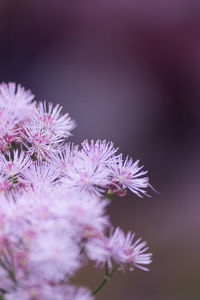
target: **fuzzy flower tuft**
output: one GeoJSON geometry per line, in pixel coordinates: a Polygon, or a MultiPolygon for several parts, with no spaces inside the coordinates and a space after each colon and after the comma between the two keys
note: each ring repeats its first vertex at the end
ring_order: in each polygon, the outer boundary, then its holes
{"type": "Polygon", "coordinates": [[[151,259],[152,254],[146,252],[148,249],[147,243],[142,241],[139,239],[133,242],[135,235],[134,233],[128,232],[126,236],[120,228],[116,228],[113,232],[112,230],[109,237],[105,236],[99,237],[90,241],[87,246],[87,252],[89,257],[97,262],[97,265],[104,266],[106,262],[110,270],[113,266],[113,260],[123,271],[127,266],[131,272],[134,268],[135,267],[139,268],[145,271],[148,271],[147,265],[148,265],[152,262],[151,259]]]}
{"type": "Polygon", "coordinates": [[[135,235],[129,231],[126,235],[118,226],[114,231],[106,208],[111,204],[111,195],[125,196],[128,189],[139,196],[146,195],[149,182],[146,172],[139,166],[139,162],[127,157],[124,162],[121,154],[117,154],[118,148],[111,142],[104,140],[84,140],[80,146],[66,142],[75,126],[75,122],[71,119],[68,113],[62,113],[62,108],[59,104],[55,105],[44,102],[33,102],[34,98],[33,93],[14,83],[1,83],[0,88],[0,256],[0,299],[5,300],[94,300],[94,296],[111,276],[113,269],[127,269],[132,270],[136,267],[146,271],[151,261],[151,255],[148,251],[148,245],[140,239],[134,241],[135,235]],[[106,276],[100,286],[92,292],[82,287],[75,287],[70,283],[78,270],[87,265],[88,260],[95,261],[97,266],[106,266],[106,276]]]}
{"type": "Polygon", "coordinates": [[[128,158],[128,155],[125,160],[124,162],[121,155],[120,155],[119,160],[114,162],[110,167],[111,171],[111,175],[113,182],[117,184],[123,190],[127,188],[132,192],[136,194],[140,197],[142,197],[142,195],[147,195],[146,189],[149,185],[149,178],[143,175],[147,175],[147,171],[143,171],[143,166],[139,167],[139,160],[133,162],[132,158],[128,158]]]}

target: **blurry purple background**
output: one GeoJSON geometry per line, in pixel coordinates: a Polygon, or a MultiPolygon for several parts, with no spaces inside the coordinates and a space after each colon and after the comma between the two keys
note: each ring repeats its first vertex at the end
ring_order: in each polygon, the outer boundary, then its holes
{"type": "MultiPolygon", "coordinates": [[[[200,300],[200,198],[199,194],[200,178],[200,28],[200,0],[188,0],[149,1],[139,0],[63,1],[28,0],[5,1],[0,0],[0,81],[15,81],[32,90],[37,99],[61,103],[77,124],[72,140],[77,143],[87,138],[112,140],[124,154],[129,154],[135,159],[139,159],[149,171],[151,184],[160,192],[160,196],[151,191],[152,198],[139,199],[132,194],[124,198],[114,198],[109,210],[114,226],[119,225],[126,231],[130,229],[147,240],[154,255],[154,262],[151,266],[151,271],[146,273],[139,270],[133,272],[117,273],[98,295],[97,299],[132,300],[200,300]]],[[[79,274],[75,282],[94,288],[101,282],[104,274],[103,270],[95,270],[90,266],[79,274]]]]}

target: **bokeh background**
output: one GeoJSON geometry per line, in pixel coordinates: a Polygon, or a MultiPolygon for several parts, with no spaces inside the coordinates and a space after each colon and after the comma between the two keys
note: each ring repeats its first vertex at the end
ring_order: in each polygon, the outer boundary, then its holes
{"type": "MultiPolygon", "coordinates": [[[[4,0],[0,0],[0,81],[15,81],[32,90],[37,99],[51,101],[61,104],[77,123],[72,140],[79,144],[84,138],[112,140],[125,155],[129,154],[135,159],[139,159],[149,172],[151,185],[159,191],[159,195],[150,190],[151,198],[139,199],[130,193],[126,198],[114,198],[109,210],[113,224],[119,225],[126,231],[130,229],[147,241],[155,257],[150,272],[135,271],[122,273],[118,272],[98,295],[96,299],[133,300],[200,300],[200,198],[199,194],[200,180],[200,31],[200,1],[190,0],[108,0],[94,1],[4,0]]],[[[90,266],[79,273],[75,281],[94,289],[104,276],[103,270],[95,270],[90,266]]]]}

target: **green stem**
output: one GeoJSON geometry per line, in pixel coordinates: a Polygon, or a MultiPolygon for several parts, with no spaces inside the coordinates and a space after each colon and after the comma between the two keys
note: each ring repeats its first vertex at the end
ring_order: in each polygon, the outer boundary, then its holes
{"type": "Polygon", "coordinates": [[[11,191],[13,191],[14,187],[14,182],[15,184],[14,180],[14,176],[12,175],[10,179],[11,179],[11,191]]]}
{"type": "Polygon", "coordinates": [[[107,277],[109,273],[108,268],[108,263],[106,261],[105,270],[106,275],[107,277]]]}
{"type": "Polygon", "coordinates": [[[10,269],[8,269],[10,268],[5,265],[7,264],[3,264],[5,263],[1,261],[3,260],[0,260],[0,266],[2,266],[8,273],[8,274],[13,282],[16,284],[17,284],[17,280],[16,279],[14,270],[10,269]]]}
{"type": "Polygon", "coordinates": [[[114,193],[110,190],[112,189],[108,189],[106,194],[105,197],[108,201],[109,200],[112,198],[113,194],[114,193]]]}
{"type": "Polygon", "coordinates": [[[17,282],[14,271],[9,271],[9,275],[12,280],[16,285],[17,283],[17,282]]]}
{"type": "MultiPolygon", "coordinates": [[[[92,293],[92,295],[94,295],[101,290],[101,289],[107,282],[117,269],[118,269],[119,265],[116,265],[112,270],[111,272],[106,275],[105,276],[104,280],[102,282],[92,293]]],[[[106,267],[106,274],[107,272],[107,265],[106,267]]]]}

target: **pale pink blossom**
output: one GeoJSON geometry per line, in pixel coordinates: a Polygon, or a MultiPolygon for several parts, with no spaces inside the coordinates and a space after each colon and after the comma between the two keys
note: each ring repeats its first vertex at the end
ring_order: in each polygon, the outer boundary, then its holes
{"type": "Polygon", "coordinates": [[[1,123],[0,130],[0,150],[2,150],[6,151],[9,149],[11,142],[16,141],[18,138],[18,133],[19,131],[17,126],[19,122],[18,118],[15,118],[12,113],[8,108],[6,108],[2,110],[0,108],[0,119],[1,123]]]}
{"type": "Polygon", "coordinates": [[[1,175],[0,173],[0,193],[4,193],[10,189],[12,185],[8,177],[4,175],[1,175]]]}
{"type": "Polygon", "coordinates": [[[104,236],[91,240],[90,241],[87,246],[87,254],[92,260],[96,260],[97,264],[104,265],[107,261],[109,269],[112,269],[113,264],[112,261],[114,260],[116,264],[117,264],[123,269],[127,267],[132,271],[136,267],[146,271],[149,269],[146,266],[152,262],[151,259],[152,254],[146,252],[148,249],[147,243],[142,241],[138,238],[134,243],[133,241],[135,234],[130,232],[128,232],[126,236],[120,228],[116,228],[112,233],[112,230],[109,237],[104,236]]]}
{"type": "Polygon", "coordinates": [[[18,150],[15,150],[11,153],[10,151],[6,156],[1,153],[0,156],[0,169],[1,173],[5,174],[6,176],[13,177],[19,173],[23,170],[27,168],[30,164],[30,157],[23,151],[19,152],[18,150]]]}
{"type": "Polygon", "coordinates": [[[106,214],[106,207],[108,206],[109,202],[105,200],[100,199],[94,196],[90,196],[86,194],[80,195],[74,195],[67,201],[66,210],[66,214],[67,218],[77,231],[81,231],[82,237],[86,237],[99,236],[104,232],[104,230],[110,226],[109,218],[106,214]]]}
{"type": "Polygon", "coordinates": [[[88,289],[84,288],[72,288],[74,287],[68,285],[65,287],[53,285],[47,283],[42,281],[39,281],[40,278],[34,278],[31,280],[26,280],[23,285],[18,286],[17,289],[14,290],[5,295],[5,300],[92,300],[94,299],[91,294],[91,293],[88,289]]]}
{"type": "Polygon", "coordinates": [[[126,236],[120,228],[111,231],[111,222],[106,208],[112,201],[107,199],[113,194],[124,196],[128,189],[139,196],[144,195],[149,184],[146,174],[139,165],[139,161],[134,162],[131,158],[122,159],[122,155],[117,155],[117,150],[111,142],[97,140],[89,142],[85,140],[80,148],[76,144],[66,143],[66,139],[70,134],[76,123],[66,114],[62,114],[62,107],[57,105],[33,102],[34,96],[19,85],[2,83],[0,87],[0,252],[0,299],[2,293],[5,300],[94,300],[91,291],[83,288],[76,288],[69,283],[72,276],[90,260],[95,261],[97,266],[108,266],[109,270],[116,266],[120,269],[132,269],[136,267],[146,270],[151,261],[151,255],[148,251],[147,244],[139,239],[134,242],[134,235],[130,231],[126,236]]]}
{"type": "Polygon", "coordinates": [[[74,288],[70,290],[72,291],[70,291],[68,296],[66,296],[65,300],[72,300],[70,299],[77,300],[92,300],[95,298],[91,295],[91,291],[87,290],[89,289],[83,288],[78,288],[74,289],[74,288]]]}
{"type": "Polygon", "coordinates": [[[110,167],[110,174],[113,182],[117,185],[123,190],[128,188],[131,191],[136,194],[140,197],[147,194],[146,190],[149,185],[149,180],[147,176],[143,176],[147,174],[147,171],[143,171],[143,166],[139,167],[139,160],[133,162],[133,159],[131,158],[126,157],[125,161],[123,161],[122,156],[121,154],[119,160],[114,162],[110,167]]]}
{"type": "Polygon", "coordinates": [[[5,109],[11,113],[9,114],[13,116],[13,119],[18,120],[18,122],[20,122],[26,120],[30,117],[31,113],[35,110],[35,106],[32,102],[34,98],[34,95],[28,90],[27,92],[21,85],[17,85],[14,83],[3,83],[1,84],[0,85],[0,110],[4,110],[5,109]]]}
{"type": "Polygon", "coordinates": [[[59,183],[60,179],[60,173],[58,169],[47,162],[41,162],[35,161],[37,162],[32,162],[27,169],[21,172],[21,181],[27,185],[32,187],[34,190],[39,189],[37,190],[43,189],[44,191],[46,187],[50,189],[55,185],[59,183]]]}
{"type": "Polygon", "coordinates": [[[0,118],[1,122],[0,131],[0,150],[7,151],[10,146],[11,142],[16,141],[20,141],[19,129],[21,128],[22,123],[29,120],[30,115],[34,114],[35,109],[35,105],[32,101],[34,97],[29,90],[27,91],[19,85],[17,87],[15,83],[11,83],[7,84],[3,83],[0,86],[0,118]]]}
{"type": "Polygon", "coordinates": [[[77,155],[78,151],[78,145],[75,145],[70,143],[66,143],[63,149],[58,150],[55,154],[55,156],[51,157],[49,161],[50,163],[58,168],[59,168],[60,172],[65,176],[70,168],[72,168],[74,164],[77,159],[80,160],[79,155],[77,155]]]}
{"type": "Polygon", "coordinates": [[[37,114],[39,119],[45,128],[47,128],[51,131],[53,135],[65,137],[66,138],[71,135],[72,128],[73,130],[75,126],[75,122],[70,118],[69,114],[63,114],[62,116],[61,110],[62,112],[62,107],[57,104],[54,108],[52,103],[45,104],[47,103],[45,102],[39,102],[37,109],[37,114]]]}
{"type": "Polygon", "coordinates": [[[23,130],[21,131],[21,135],[24,140],[23,144],[27,149],[27,153],[35,158],[39,160],[45,159],[47,157],[51,157],[56,153],[58,145],[63,141],[63,138],[59,136],[53,135],[49,128],[44,128],[42,122],[32,121],[30,123],[26,123],[23,127],[23,130]]]}
{"type": "Polygon", "coordinates": [[[81,145],[82,145],[83,148],[82,153],[83,153],[89,157],[93,163],[100,164],[108,165],[117,159],[117,158],[115,155],[116,151],[117,153],[118,148],[115,149],[113,143],[111,142],[106,142],[106,140],[100,141],[101,140],[97,140],[95,143],[92,139],[90,143],[89,144],[88,140],[84,140],[81,145]]]}
{"type": "Polygon", "coordinates": [[[73,274],[75,270],[79,267],[79,260],[77,259],[80,251],[78,247],[68,236],[65,231],[60,231],[55,227],[56,223],[49,227],[49,225],[46,229],[42,227],[39,234],[33,243],[31,249],[29,257],[30,261],[30,265],[33,272],[39,275],[46,280],[55,283],[55,284],[63,279],[67,273],[73,274]]]}
{"type": "Polygon", "coordinates": [[[68,169],[64,178],[63,179],[63,184],[67,186],[69,188],[74,191],[85,193],[90,193],[96,195],[101,195],[105,188],[110,182],[109,178],[108,177],[108,169],[101,165],[94,163],[93,162],[90,158],[91,157],[80,157],[79,159],[75,160],[75,161],[72,167],[68,169]]]}

